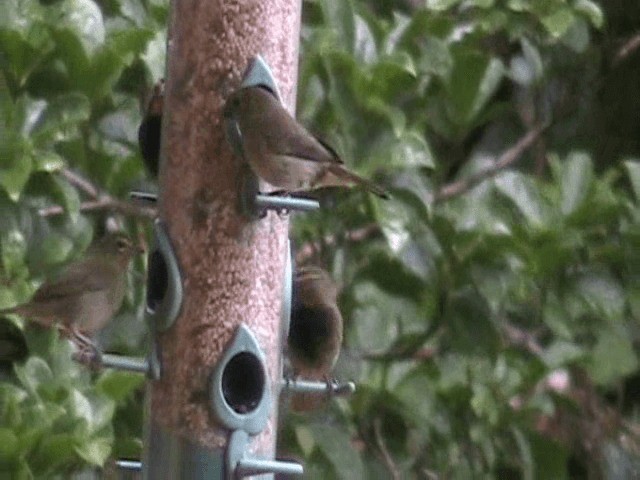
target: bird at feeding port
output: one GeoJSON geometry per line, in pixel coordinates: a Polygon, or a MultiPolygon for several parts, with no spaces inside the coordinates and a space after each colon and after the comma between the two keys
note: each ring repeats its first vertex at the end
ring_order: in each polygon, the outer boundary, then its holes
{"type": "MultiPolygon", "coordinates": [[[[343,335],[343,319],[337,305],[338,289],[328,273],[323,269],[313,266],[298,268],[294,277],[292,293],[292,306],[287,345],[287,355],[292,368],[294,377],[306,380],[326,381],[331,392],[331,375],[340,352],[343,335]]],[[[317,397],[307,394],[302,394],[292,400],[292,408],[299,411],[314,408],[317,404],[317,397]]]]}
{"type": "Polygon", "coordinates": [[[138,141],[140,152],[149,173],[155,178],[158,176],[159,170],[161,139],[161,128],[164,103],[164,80],[160,80],[154,87],[143,118],[138,130],[138,141]]]}
{"type": "Polygon", "coordinates": [[[241,135],[244,158],[257,176],[277,188],[287,193],[313,190],[319,188],[336,186],[341,187],[360,186],[382,198],[388,198],[387,192],[381,187],[347,169],[343,162],[332,148],[312,135],[306,128],[293,118],[271,91],[261,86],[241,87],[229,97],[225,107],[225,117],[236,121],[241,135]]]}
{"type": "Polygon", "coordinates": [[[108,233],[92,244],[82,258],[69,264],[57,277],[45,281],[37,290],[29,302],[0,311],[0,314],[16,314],[47,327],[57,326],[77,344],[81,350],[88,351],[95,357],[100,355],[90,337],[104,327],[121,306],[126,292],[126,275],[130,261],[136,253],[141,253],[142,249],[134,244],[128,236],[122,233],[108,233]]]}

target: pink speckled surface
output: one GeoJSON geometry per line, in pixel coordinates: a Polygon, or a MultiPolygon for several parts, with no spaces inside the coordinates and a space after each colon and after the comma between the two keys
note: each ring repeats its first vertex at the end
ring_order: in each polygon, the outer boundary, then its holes
{"type": "MultiPolygon", "coordinates": [[[[249,222],[236,212],[236,187],[238,164],[224,138],[221,115],[224,99],[239,83],[249,59],[259,52],[271,67],[286,102],[290,107],[294,104],[297,73],[300,12],[300,0],[174,0],[172,6],[166,87],[163,147],[165,159],[160,172],[160,212],[169,227],[169,233],[177,253],[184,280],[185,301],[177,323],[160,337],[164,378],[151,386],[151,422],[210,449],[224,445],[227,433],[216,424],[203,399],[207,378],[241,321],[252,329],[267,357],[271,386],[280,370],[279,325],[288,220],[272,213],[262,220],[249,222]]],[[[276,421],[275,410],[268,427],[253,441],[252,450],[273,454],[276,421]]]]}

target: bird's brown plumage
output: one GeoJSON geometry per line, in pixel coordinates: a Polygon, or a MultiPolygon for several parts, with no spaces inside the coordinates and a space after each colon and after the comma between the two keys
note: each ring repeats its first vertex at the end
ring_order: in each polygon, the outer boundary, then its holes
{"type": "Polygon", "coordinates": [[[230,116],[237,121],[242,138],[245,159],[256,175],[276,187],[288,192],[303,191],[332,186],[349,186],[358,185],[383,198],[389,197],[384,189],[370,181],[361,177],[347,169],[335,151],[309,133],[306,128],[294,119],[271,92],[264,88],[255,86],[238,89],[229,99],[227,107],[230,116]]]}
{"type": "Polygon", "coordinates": [[[119,233],[109,233],[89,247],[84,257],[68,265],[59,276],[42,284],[28,303],[0,311],[0,314],[14,313],[46,326],[57,324],[70,331],[81,332],[91,335],[105,326],[121,305],[126,291],[126,270],[131,259],[138,250],[126,235],[119,233]]]}
{"type": "Polygon", "coordinates": [[[337,305],[337,288],[327,272],[317,267],[305,267],[298,270],[294,279],[292,312],[288,340],[288,350],[289,358],[295,373],[303,378],[316,379],[322,379],[330,375],[339,354],[342,341],[343,329],[343,320],[337,305]]]}
{"type": "MultiPolygon", "coordinates": [[[[296,272],[293,287],[293,299],[287,346],[288,357],[295,376],[303,379],[330,382],[331,374],[340,352],[343,335],[343,320],[337,305],[338,289],[327,272],[317,267],[300,267],[296,272]]],[[[319,405],[318,396],[302,394],[293,399],[292,408],[298,411],[311,410],[319,405]]]]}

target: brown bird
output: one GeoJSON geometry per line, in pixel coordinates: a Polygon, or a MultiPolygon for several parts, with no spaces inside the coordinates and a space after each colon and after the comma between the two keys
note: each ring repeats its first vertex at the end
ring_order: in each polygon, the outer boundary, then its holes
{"type": "Polygon", "coordinates": [[[131,258],[142,250],[135,246],[127,236],[121,233],[109,233],[90,246],[83,258],[68,265],[59,276],[42,284],[28,303],[0,311],[0,314],[17,314],[47,327],[57,325],[66,333],[71,335],[81,347],[90,347],[95,350],[95,346],[85,335],[91,336],[105,326],[122,304],[126,291],[126,272],[131,258]]]}
{"type": "Polygon", "coordinates": [[[339,355],[343,336],[343,320],[337,305],[338,290],[335,284],[327,272],[317,267],[308,266],[298,269],[294,279],[292,308],[287,346],[289,359],[295,376],[305,379],[330,381],[331,373],[339,355]]]}
{"type": "Polygon", "coordinates": [[[344,187],[358,185],[383,198],[389,198],[384,189],[348,170],[342,161],[333,149],[316,138],[294,119],[270,91],[262,87],[253,86],[240,89],[230,96],[225,109],[225,114],[236,120],[241,134],[245,159],[255,174],[270,184],[287,192],[307,191],[323,187],[338,186],[344,187]]]}

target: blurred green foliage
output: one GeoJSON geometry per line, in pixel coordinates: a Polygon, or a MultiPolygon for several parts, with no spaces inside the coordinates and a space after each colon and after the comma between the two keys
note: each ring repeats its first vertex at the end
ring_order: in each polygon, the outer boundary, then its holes
{"type": "MultiPolygon", "coordinates": [[[[359,384],[353,399],[336,399],[316,415],[298,417],[283,409],[279,454],[303,459],[309,478],[632,478],[640,473],[638,348],[640,309],[640,116],[640,53],[625,49],[640,30],[640,8],[618,0],[605,3],[586,0],[317,0],[304,2],[298,116],[331,143],[357,171],[391,187],[393,199],[385,203],[359,192],[331,192],[321,198],[326,209],[296,217],[292,227],[300,261],[323,263],[342,285],[341,306],[346,321],[345,346],[335,375],[359,384]],[[543,124],[549,128],[506,169],[482,174],[526,133],[543,124]],[[479,184],[466,187],[465,179],[485,175],[479,184]]],[[[104,216],[82,211],[88,194],[60,173],[69,166],[118,199],[145,176],[135,142],[142,95],[164,73],[166,0],[5,0],[0,6],[0,308],[26,300],[46,274],[79,253],[104,226],[104,216]],[[63,208],[62,215],[41,215],[54,204],[63,208]]],[[[68,345],[51,332],[27,328],[28,357],[0,374],[0,472],[21,478],[61,476],[118,455],[133,458],[140,454],[141,418],[140,379],[124,373],[91,374],[71,361],[68,345]]],[[[141,282],[132,277],[132,295],[103,342],[120,353],[139,351],[143,335],[141,282]]],[[[145,223],[128,218],[123,225],[132,232],[147,232],[145,223]]]]}
{"type": "Polygon", "coordinates": [[[637,128],[612,128],[607,122],[635,116],[640,84],[619,77],[640,69],[640,53],[618,58],[626,43],[640,31],[640,20],[630,25],[625,2],[560,1],[315,1],[305,2],[298,116],[328,137],[356,168],[392,186],[393,201],[381,202],[353,192],[324,200],[333,207],[296,218],[294,229],[299,246],[317,245],[309,260],[323,262],[342,284],[341,306],[347,323],[344,350],[336,376],[355,380],[359,388],[353,400],[338,400],[314,417],[286,418],[280,450],[305,459],[312,478],[632,478],[639,476],[638,381],[640,246],[637,128]],[[550,126],[517,162],[470,188],[463,182],[493,165],[524,134],[545,123],[550,126]],[[610,91],[611,80],[618,82],[617,92],[610,91]]]}
{"type": "MultiPolygon", "coordinates": [[[[0,309],[27,300],[46,276],[80,254],[94,236],[103,232],[110,212],[84,213],[83,204],[100,198],[92,196],[63,172],[67,167],[81,173],[95,185],[115,198],[124,198],[129,188],[145,178],[137,147],[137,127],[140,121],[140,101],[147,88],[164,74],[167,1],[9,0],[0,2],[0,309]],[[61,214],[44,214],[53,206],[62,207],[61,214]]],[[[93,466],[102,466],[110,456],[139,457],[141,449],[141,388],[145,379],[133,374],[107,371],[96,375],[72,361],[69,343],[58,338],[58,334],[24,325],[28,358],[9,363],[25,346],[14,347],[15,332],[7,328],[15,320],[3,318],[1,331],[13,333],[0,339],[0,478],[68,478],[71,473],[93,466]]],[[[102,336],[109,351],[140,354],[143,337],[143,260],[137,258],[126,307],[102,336]]],[[[135,235],[148,231],[148,222],[119,218],[117,223],[135,235]]]]}

